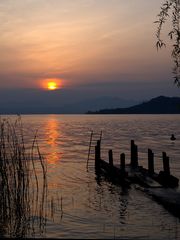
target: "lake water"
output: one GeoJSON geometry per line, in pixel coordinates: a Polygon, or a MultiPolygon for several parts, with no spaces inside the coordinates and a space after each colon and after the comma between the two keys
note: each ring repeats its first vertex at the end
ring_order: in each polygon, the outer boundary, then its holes
{"type": "Polygon", "coordinates": [[[119,156],[123,151],[126,155],[126,161],[129,162],[130,150],[130,140],[134,138],[139,150],[139,164],[147,167],[147,149],[150,148],[155,152],[155,170],[158,171],[162,169],[162,151],[166,151],[170,159],[171,172],[180,179],[180,115],[28,115],[22,117],[26,138],[33,138],[36,130],[38,130],[38,140],[41,152],[43,153],[47,162],[48,174],[49,197],[53,200],[53,210],[51,216],[47,217],[46,221],[45,232],[36,237],[63,238],[100,238],[104,239],[108,238],[135,239],[180,239],[180,221],[152,199],[139,191],[133,186],[129,189],[123,189],[119,186],[115,186],[105,180],[97,181],[94,169],[94,163],[93,159],[89,161],[89,167],[88,172],[86,168],[90,136],[91,129],[98,134],[102,131],[102,158],[107,159],[109,149],[113,149],[115,163],[119,164],[119,156]],[[173,143],[170,139],[172,133],[176,135],[177,140],[173,143]]]}

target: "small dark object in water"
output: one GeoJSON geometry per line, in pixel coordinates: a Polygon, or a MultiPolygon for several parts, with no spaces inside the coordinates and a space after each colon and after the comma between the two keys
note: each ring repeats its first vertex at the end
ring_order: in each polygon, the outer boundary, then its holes
{"type": "Polygon", "coordinates": [[[174,135],[175,134],[172,134],[170,139],[173,141],[176,140],[176,139],[174,135]]]}

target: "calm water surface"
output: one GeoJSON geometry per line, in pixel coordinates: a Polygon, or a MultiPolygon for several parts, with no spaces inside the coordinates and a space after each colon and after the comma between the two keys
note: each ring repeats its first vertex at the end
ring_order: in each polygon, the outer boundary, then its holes
{"type": "Polygon", "coordinates": [[[53,211],[51,217],[47,217],[46,232],[42,237],[61,238],[101,238],[146,239],[180,239],[180,223],[179,219],[173,216],[160,205],[142,193],[136,190],[134,186],[130,189],[123,189],[119,186],[115,186],[104,180],[97,180],[94,170],[94,160],[89,161],[89,170],[87,173],[86,166],[90,134],[91,129],[96,133],[103,131],[102,146],[102,157],[107,160],[107,153],[110,148],[114,151],[115,162],[119,164],[119,154],[124,152],[129,163],[130,149],[130,140],[134,139],[139,148],[139,161],[141,165],[147,166],[147,149],[150,148],[155,152],[155,167],[156,171],[162,170],[162,151],[166,151],[170,158],[171,170],[174,175],[180,178],[180,115],[94,115],[31,115],[22,117],[26,136],[28,138],[32,138],[38,128],[38,136],[41,152],[45,155],[48,166],[48,172],[49,194],[53,200],[53,211]],[[170,137],[173,132],[177,139],[175,142],[170,141],[170,137]]]}

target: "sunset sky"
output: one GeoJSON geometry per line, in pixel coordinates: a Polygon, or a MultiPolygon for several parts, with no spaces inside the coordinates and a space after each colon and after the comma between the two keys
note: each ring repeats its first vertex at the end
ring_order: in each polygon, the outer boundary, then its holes
{"type": "MultiPolygon", "coordinates": [[[[162,1],[156,0],[84,0],[0,0],[0,30],[1,34],[0,41],[0,88],[3,89],[36,89],[41,88],[44,80],[53,78],[60,79],[62,88],[83,88],[92,89],[99,87],[101,93],[108,94],[107,88],[111,88],[111,96],[114,88],[117,96],[117,88],[121,89],[125,86],[124,90],[129,97],[138,85],[141,90],[149,92],[151,88],[152,96],[154,88],[158,94],[157,88],[161,93],[167,95],[168,91],[172,95],[177,95],[179,91],[173,84],[172,72],[172,64],[170,54],[170,47],[157,52],[155,46],[155,34],[156,28],[154,22],[159,11],[162,1]]],[[[169,32],[167,27],[165,33],[169,32]]]]}

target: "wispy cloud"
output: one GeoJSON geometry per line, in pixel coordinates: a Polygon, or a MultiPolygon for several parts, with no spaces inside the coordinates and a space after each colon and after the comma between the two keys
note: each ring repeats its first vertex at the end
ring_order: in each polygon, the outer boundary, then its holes
{"type": "Polygon", "coordinates": [[[1,34],[0,43],[0,50],[1,54],[0,63],[0,86],[10,85],[27,86],[31,85],[35,87],[38,77],[51,76],[55,76],[67,78],[67,81],[78,84],[87,81],[97,81],[97,77],[102,80],[105,78],[110,81],[114,76],[121,81],[122,77],[129,81],[128,75],[134,76],[134,79],[142,78],[146,81],[150,81],[149,74],[161,75],[161,78],[166,77],[162,69],[169,65],[169,60],[165,52],[157,56],[153,43],[153,21],[161,0],[146,1],[142,0],[129,0],[125,1],[117,0],[45,0],[0,0],[0,30],[1,34]]]}

